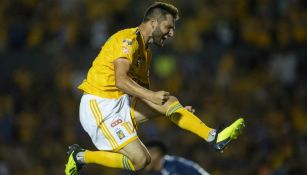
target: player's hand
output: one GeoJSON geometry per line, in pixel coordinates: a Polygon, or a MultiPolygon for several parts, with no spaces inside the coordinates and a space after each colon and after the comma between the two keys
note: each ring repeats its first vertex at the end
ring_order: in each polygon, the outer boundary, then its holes
{"type": "Polygon", "coordinates": [[[152,102],[159,105],[162,105],[169,99],[170,93],[165,91],[158,91],[154,93],[151,99],[152,102]]]}
{"type": "Polygon", "coordinates": [[[195,109],[191,106],[185,106],[185,109],[192,113],[195,113],[195,109]]]}

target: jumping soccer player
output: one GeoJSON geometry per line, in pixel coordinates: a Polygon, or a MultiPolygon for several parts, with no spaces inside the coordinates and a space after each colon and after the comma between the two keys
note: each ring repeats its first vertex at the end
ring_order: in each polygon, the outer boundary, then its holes
{"type": "Polygon", "coordinates": [[[151,43],[159,46],[163,46],[165,40],[174,36],[175,23],[179,18],[179,14],[177,8],[170,4],[160,2],[156,2],[147,9],[143,20],[139,27],[122,30],[112,35],[104,45],[92,65],[87,75],[87,77],[79,87],[84,93],[81,99],[80,106],[80,121],[84,129],[91,137],[92,141],[99,151],[94,151],[86,150],[75,144],[70,146],[68,151],[69,157],[65,172],[68,175],[77,174],[83,165],[93,163],[108,167],[126,169],[132,171],[136,171],[145,167],[150,161],[150,154],[138,137],[136,132],[138,124],[149,119],[163,115],[181,128],[193,133],[211,143],[216,150],[223,150],[232,140],[236,139],[244,125],[244,121],[241,117],[232,124],[219,132],[214,129],[207,126],[197,117],[193,113],[192,107],[183,107],[179,102],[177,98],[164,91],[153,91],[149,89],[149,66],[152,57],[150,47],[151,43]]]}

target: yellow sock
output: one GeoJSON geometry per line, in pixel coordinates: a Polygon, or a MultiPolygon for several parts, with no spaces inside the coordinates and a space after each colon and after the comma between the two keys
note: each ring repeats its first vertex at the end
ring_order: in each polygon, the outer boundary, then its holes
{"type": "Polygon", "coordinates": [[[170,105],[166,113],[166,116],[169,117],[170,120],[181,128],[189,131],[199,136],[207,141],[211,141],[215,138],[211,135],[209,135],[210,131],[216,131],[212,129],[207,126],[197,117],[192,113],[188,111],[184,108],[183,109],[182,105],[177,101],[170,105]],[[211,136],[210,138],[208,137],[211,136]]]}
{"type": "Polygon", "coordinates": [[[129,159],[125,156],[119,153],[116,153],[104,151],[90,151],[86,150],[84,154],[84,159],[85,163],[93,163],[105,166],[107,167],[124,169],[132,171],[135,171],[135,169],[133,165],[129,159]]]}

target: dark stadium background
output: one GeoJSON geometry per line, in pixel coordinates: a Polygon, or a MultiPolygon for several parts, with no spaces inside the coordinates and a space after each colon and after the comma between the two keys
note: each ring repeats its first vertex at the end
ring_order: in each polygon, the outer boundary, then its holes
{"type": "MultiPolygon", "coordinates": [[[[138,132],[141,140],[161,139],[168,145],[170,154],[182,156],[197,162],[207,171],[217,175],[245,175],[249,174],[262,175],[306,174],[307,160],[307,26],[307,2],[302,0],[181,0],[171,2],[179,8],[182,17],[177,25],[175,38],[161,49],[153,48],[154,55],[151,71],[151,85],[154,90],[166,90],[179,97],[184,105],[192,104],[196,109],[198,116],[212,127],[218,127],[222,124],[227,124],[239,117],[246,118],[246,127],[242,136],[221,154],[214,152],[209,145],[199,138],[178,128],[165,118],[143,124],[138,132]]],[[[63,174],[66,161],[66,147],[73,143],[78,143],[87,148],[95,149],[89,138],[81,127],[78,117],[79,101],[81,94],[76,88],[85,76],[100,47],[109,36],[118,30],[139,25],[145,10],[153,1],[118,0],[0,0],[0,175],[56,175],[63,174]]],[[[128,173],[92,165],[86,167],[82,174],[91,174],[122,175],[128,173]]]]}

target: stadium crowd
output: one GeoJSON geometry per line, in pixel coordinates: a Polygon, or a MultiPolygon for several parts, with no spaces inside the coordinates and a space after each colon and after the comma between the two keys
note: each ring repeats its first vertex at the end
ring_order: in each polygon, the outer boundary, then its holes
{"type": "MultiPolygon", "coordinates": [[[[218,175],[244,175],[248,174],[267,175],[306,174],[307,160],[307,31],[307,1],[301,0],[180,0],[171,2],[180,9],[181,19],[176,27],[176,37],[162,49],[153,48],[153,59],[151,75],[151,88],[157,90],[163,89],[179,97],[184,105],[193,105],[201,119],[212,126],[218,128],[220,124],[227,124],[240,116],[246,119],[246,127],[242,136],[221,154],[214,152],[206,142],[197,137],[178,128],[164,117],[141,125],[138,134],[142,140],[161,139],[168,145],[170,154],[182,156],[197,162],[208,172],[218,175]]],[[[94,148],[89,138],[81,127],[78,113],[81,94],[76,88],[83,79],[100,47],[110,35],[118,30],[139,25],[144,11],[149,2],[145,1],[121,0],[1,0],[0,9],[0,168],[0,175],[46,175],[63,174],[66,158],[66,147],[73,143],[79,143],[89,148],[94,148]]],[[[83,174],[125,174],[126,172],[93,166],[84,169],[83,174]]]]}

